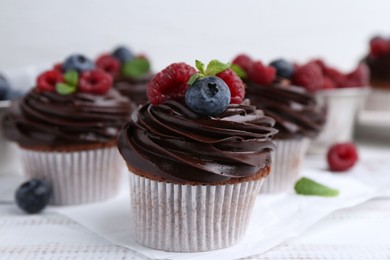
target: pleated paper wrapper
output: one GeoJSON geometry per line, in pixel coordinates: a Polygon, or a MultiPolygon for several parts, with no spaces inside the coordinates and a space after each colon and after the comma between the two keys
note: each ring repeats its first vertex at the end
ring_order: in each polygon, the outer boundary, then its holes
{"type": "Polygon", "coordinates": [[[304,158],[310,142],[309,138],[300,138],[302,139],[284,140],[273,140],[276,145],[276,150],[272,154],[272,159],[271,170],[270,174],[266,177],[264,183],[261,188],[260,193],[279,193],[289,191],[293,189],[294,185],[300,174],[301,169],[304,158]]]}
{"type": "Polygon", "coordinates": [[[91,150],[66,152],[40,151],[21,148],[22,161],[26,177],[31,178],[40,178],[48,180],[53,188],[53,197],[52,204],[57,205],[72,205],[88,203],[100,201],[108,199],[116,195],[119,189],[120,175],[124,166],[116,147],[110,147],[91,150]]]}
{"type": "Polygon", "coordinates": [[[365,109],[371,111],[390,111],[390,88],[389,90],[372,88],[371,92],[368,97],[366,103],[365,109]]]}
{"type": "Polygon", "coordinates": [[[246,231],[256,196],[263,182],[264,178],[257,180],[225,185],[190,185],[166,183],[153,180],[130,173],[131,212],[133,221],[132,226],[138,243],[147,247],[173,252],[195,252],[213,250],[228,247],[242,239],[246,231]]]}

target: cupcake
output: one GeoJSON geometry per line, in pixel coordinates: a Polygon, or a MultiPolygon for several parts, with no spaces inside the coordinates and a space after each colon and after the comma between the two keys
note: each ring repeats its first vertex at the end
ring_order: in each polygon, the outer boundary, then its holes
{"type": "Polygon", "coordinates": [[[371,39],[370,43],[370,47],[369,54],[362,60],[369,67],[370,71],[370,85],[373,89],[367,99],[365,109],[373,111],[390,111],[390,40],[379,36],[378,36],[371,39]]]}
{"type": "Polygon", "coordinates": [[[253,106],[241,102],[244,96],[244,85],[238,76],[226,65],[214,60],[205,69],[202,63],[197,62],[198,72],[192,67],[184,63],[174,63],[156,75],[149,84],[147,90],[149,102],[140,107],[132,116],[130,123],[122,130],[118,143],[118,147],[130,171],[130,180],[132,223],[136,241],[144,246],[161,250],[177,252],[194,252],[212,250],[228,247],[236,243],[244,236],[255,200],[264,179],[269,173],[271,165],[271,152],[275,146],[270,140],[277,131],[273,127],[275,121],[253,106]]]}
{"type": "Polygon", "coordinates": [[[96,61],[96,66],[110,74],[114,80],[113,86],[123,95],[129,98],[132,102],[132,106],[135,108],[139,105],[143,104],[147,102],[146,90],[146,86],[153,76],[153,74],[150,69],[150,64],[146,56],[142,55],[135,56],[128,48],[121,46],[114,50],[111,54],[102,54],[96,61]]]}
{"type": "Polygon", "coordinates": [[[116,148],[116,142],[119,131],[128,120],[131,111],[129,101],[118,92],[111,88],[112,82],[111,76],[100,70],[94,69],[93,63],[82,55],[72,55],[62,64],[56,65],[54,69],[44,72],[37,78],[36,86],[32,89],[21,99],[12,104],[6,113],[2,122],[2,127],[6,138],[16,142],[20,148],[25,173],[28,178],[39,178],[46,179],[53,187],[53,204],[58,205],[80,204],[103,200],[112,197],[117,193],[121,169],[123,165],[116,148]]]}
{"type": "Polygon", "coordinates": [[[231,62],[241,70],[247,85],[246,96],[252,104],[264,111],[265,115],[274,118],[276,122],[275,127],[279,132],[273,139],[277,147],[273,160],[273,166],[270,174],[265,181],[260,192],[265,193],[276,193],[292,190],[293,186],[299,175],[304,157],[311,139],[315,138],[320,132],[325,121],[325,113],[322,107],[318,105],[315,97],[303,88],[292,85],[291,80],[294,74],[294,65],[284,60],[277,60],[273,62],[268,66],[264,65],[261,61],[253,61],[248,55],[239,55],[231,62]]]}

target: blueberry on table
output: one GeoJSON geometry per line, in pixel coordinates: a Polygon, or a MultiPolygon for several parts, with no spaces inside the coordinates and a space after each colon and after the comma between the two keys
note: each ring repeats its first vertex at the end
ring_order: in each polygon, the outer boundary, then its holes
{"type": "Polygon", "coordinates": [[[276,69],[276,73],[278,77],[286,78],[290,78],[293,75],[294,71],[294,65],[291,63],[285,60],[281,59],[277,59],[277,60],[271,62],[270,65],[276,69]]]}
{"type": "Polygon", "coordinates": [[[4,100],[8,99],[6,97],[7,94],[10,90],[10,86],[8,82],[5,78],[4,76],[0,75],[0,100],[4,100]]]}
{"type": "Polygon", "coordinates": [[[129,61],[134,59],[134,54],[127,48],[123,46],[120,46],[113,51],[112,56],[118,59],[121,63],[122,64],[124,64],[129,61]]]}
{"type": "Polygon", "coordinates": [[[200,114],[208,116],[215,116],[220,114],[224,112],[227,108],[230,102],[231,96],[230,91],[227,85],[221,78],[214,76],[208,76],[203,78],[197,79],[189,88],[185,94],[185,101],[188,107],[193,111],[200,114]]]}
{"type": "Polygon", "coordinates": [[[76,54],[68,57],[63,64],[62,67],[64,71],[74,70],[80,72],[89,71],[94,69],[95,67],[94,63],[91,60],[84,56],[82,55],[76,54]]]}
{"type": "Polygon", "coordinates": [[[15,195],[15,199],[18,206],[24,211],[31,214],[40,212],[47,206],[50,201],[52,194],[52,188],[46,180],[38,179],[31,179],[20,186],[17,190],[15,195]]]}

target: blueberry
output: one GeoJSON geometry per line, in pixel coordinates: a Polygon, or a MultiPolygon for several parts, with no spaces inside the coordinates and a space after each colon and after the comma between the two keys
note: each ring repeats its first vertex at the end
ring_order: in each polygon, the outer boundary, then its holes
{"type": "Polygon", "coordinates": [[[185,101],[188,107],[195,112],[204,115],[211,116],[215,116],[220,114],[224,112],[227,108],[230,102],[231,96],[230,90],[227,85],[223,80],[218,77],[214,76],[209,76],[204,78],[196,80],[194,84],[190,86],[185,95],[185,101]]]}
{"type": "Polygon", "coordinates": [[[276,69],[276,73],[278,77],[287,78],[287,79],[291,77],[293,75],[294,71],[294,65],[291,63],[285,60],[281,59],[278,59],[270,63],[270,66],[274,67],[276,69]]]}
{"type": "Polygon", "coordinates": [[[41,211],[46,207],[50,200],[52,195],[52,190],[49,184],[46,180],[38,179],[31,179],[20,186],[16,192],[15,197],[18,206],[23,210],[28,213],[37,213],[41,211]]]}
{"type": "Polygon", "coordinates": [[[4,76],[0,75],[0,100],[6,100],[6,96],[7,94],[10,90],[10,85],[7,80],[6,80],[4,76]]]}
{"type": "Polygon", "coordinates": [[[13,89],[8,89],[10,90],[6,93],[5,98],[5,100],[13,100],[18,99],[18,98],[23,96],[25,94],[22,91],[13,89]]]}
{"type": "Polygon", "coordinates": [[[112,56],[118,59],[122,63],[120,64],[124,64],[129,61],[134,59],[134,56],[132,52],[127,48],[123,46],[120,46],[113,51],[112,56]]]}
{"type": "Polygon", "coordinates": [[[62,66],[62,67],[64,71],[75,70],[79,72],[89,71],[94,69],[95,67],[94,63],[91,60],[84,56],[82,55],[76,54],[68,57],[64,62],[62,66]]]}

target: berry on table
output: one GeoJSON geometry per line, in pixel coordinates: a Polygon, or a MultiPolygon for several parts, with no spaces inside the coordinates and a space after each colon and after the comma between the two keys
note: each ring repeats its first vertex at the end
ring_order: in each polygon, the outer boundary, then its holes
{"type": "Polygon", "coordinates": [[[239,104],[243,101],[245,94],[245,86],[244,84],[238,75],[231,69],[227,69],[215,75],[220,78],[226,83],[229,88],[231,97],[230,103],[233,104],[239,104]]]}
{"type": "Polygon", "coordinates": [[[134,59],[134,54],[127,48],[123,46],[119,46],[112,52],[112,56],[120,61],[121,64],[124,64],[129,61],[134,59]]]}
{"type": "Polygon", "coordinates": [[[4,76],[0,75],[0,100],[5,100],[6,98],[7,93],[10,91],[10,85],[9,83],[4,76]]]}
{"type": "Polygon", "coordinates": [[[327,160],[329,167],[330,171],[345,171],[349,169],[354,166],[358,159],[358,155],[357,150],[354,144],[352,143],[341,143],[331,146],[327,154],[327,160]]]}
{"type": "Polygon", "coordinates": [[[376,36],[370,40],[370,54],[374,57],[381,57],[385,56],[390,53],[390,42],[386,39],[382,37],[378,36],[376,36]]]}
{"type": "Polygon", "coordinates": [[[52,190],[50,184],[46,180],[38,179],[31,179],[20,186],[17,190],[15,195],[15,199],[17,204],[20,208],[26,212],[31,214],[40,212],[47,206],[50,201],[52,194],[52,190]]]}
{"type": "Polygon", "coordinates": [[[279,77],[288,79],[293,75],[294,71],[294,65],[291,63],[283,59],[278,59],[276,60],[271,62],[270,65],[276,69],[276,75],[279,77]]]}
{"type": "Polygon", "coordinates": [[[48,91],[50,92],[55,91],[55,87],[57,83],[61,83],[64,82],[63,76],[62,73],[56,70],[49,70],[51,71],[47,71],[38,76],[36,84],[38,89],[42,91],[48,91]]]}
{"type": "Polygon", "coordinates": [[[105,94],[111,88],[112,84],[112,77],[108,74],[103,71],[99,70],[91,70],[93,71],[89,71],[81,73],[80,78],[78,84],[78,90],[81,92],[97,94],[105,94]]]}
{"type": "Polygon", "coordinates": [[[96,64],[97,68],[101,69],[107,73],[114,77],[118,75],[120,71],[121,67],[119,60],[112,56],[108,54],[103,54],[105,55],[102,55],[97,59],[96,64]]]}
{"type": "Polygon", "coordinates": [[[230,97],[231,97],[229,88],[225,81],[220,78],[216,76],[209,76],[202,78],[198,79],[190,86],[185,94],[185,101],[188,107],[193,111],[202,115],[209,116],[215,116],[220,114],[224,112],[227,108],[230,102],[230,97]]]}
{"type": "Polygon", "coordinates": [[[68,57],[64,62],[62,66],[62,68],[65,72],[70,70],[74,70],[80,72],[90,71],[94,69],[95,67],[94,63],[86,57],[82,55],[76,54],[68,57]]]}

